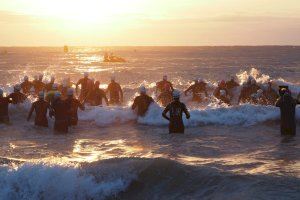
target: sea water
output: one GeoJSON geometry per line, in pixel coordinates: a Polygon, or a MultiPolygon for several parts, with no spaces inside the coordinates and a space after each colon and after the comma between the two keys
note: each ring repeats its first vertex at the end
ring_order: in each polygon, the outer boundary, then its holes
{"type": "MultiPolygon", "coordinates": [[[[290,138],[280,137],[280,111],[277,107],[245,104],[229,106],[221,104],[211,95],[219,80],[226,80],[235,75],[241,85],[252,75],[261,86],[265,88],[268,81],[273,81],[276,91],[278,85],[289,85],[295,98],[300,91],[300,47],[291,47],[270,46],[268,47],[70,47],[68,53],[64,53],[62,47],[1,47],[0,50],[7,50],[7,54],[0,55],[0,86],[7,95],[13,90],[13,85],[22,81],[24,75],[28,75],[32,81],[34,75],[43,74],[46,83],[53,74],[59,83],[68,76],[74,84],[82,77],[83,72],[89,72],[90,77],[100,81],[102,88],[106,88],[111,76],[115,76],[124,91],[125,103],[121,106],[109,106],[97,107],[87,106],[85,111],[79,111],[79,125],[70,129],[70,133],[65,135],[53,134],[53,119],[49,119],[50,128],[38,128],[26,120],[33,98],[18,106],[10,105],[9,110],[11,125],[0,125],[0,199],[300,199],[300,147],[299,132],[300,108],[296,108],[297,128],[297,136],[290,138]],[[182,96],[182,101],[186,103],[192,117],[188,120],[184,120],[186,131],[184,135],[168,135],[168,122],[161,117],[163,107],[155,102],[144,117],[137,117],[130,107],[140,85],[146,85],[148,94],[156,99],[155,84],[166,74],[177,90],[184,91],[197,77],[207,80],[209,91],[209,99],[201,104],[190,103],[191,96],[182,96]],[[111,51],[127,60],[127,63],[103,63],[103,55],[104,51],[111,51]]],[[[234,93],[238,96],[240,87],[234,93]]]]}

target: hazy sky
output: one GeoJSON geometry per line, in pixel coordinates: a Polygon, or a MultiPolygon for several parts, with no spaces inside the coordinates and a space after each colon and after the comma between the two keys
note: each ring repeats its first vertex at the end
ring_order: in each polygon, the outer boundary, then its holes
{"type": "Polygon", "coordinates": [[[300,45],[300,0],[105,0],[0,0],[0,46],[61,46],[65,44],[72,45],[90,45],[94,46],[109,45],[300,45]]]}

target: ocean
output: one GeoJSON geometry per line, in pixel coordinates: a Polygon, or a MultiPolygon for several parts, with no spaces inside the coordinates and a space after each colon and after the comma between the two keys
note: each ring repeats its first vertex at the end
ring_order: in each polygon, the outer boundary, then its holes
{"type": "MultiPolygon", "coordinates": [[[[200,104],[190,103],[191,97],[182,95],[181,101],[185,102],[191,114],[191,118],[183,121],[187,127],[184,135],[168,135],[167,121],[161,117],[162,107],[156,103],[151,106],[145,117],[137,117],[130,107],[141,85],[146,85],[148,94],[155,98],[155,83],[161,80],[166,73],[176,89],[183,91],[198,77],[207,80],[210,95],[220,80],[228,80],[233,74],[242,85],[251,74],[263,88],[270,79],[274,84],[274,89],[283,84],[289,86],[295,98],[300,91],[300,46],[263,46],[261,47],[69,47],[69,53],[64,53],[62,47],[0,47],[0,82],[0,86],[7,95],[13,90],[13,85],[22,81],[24,75],[28,75],[32,81],[34,75],[43,74],[46,83],[53,74],[59,83],[68,76],[75,84],[84,72],[89,72],[90,77],[100,81],[102,89],[106,87],[113,75],[123,88],[125,100],[123,106],[109,106],[97,107],[87,106],[85,111],[79,111],[79,123],[77,127],[71,127],[69,135],[53,134],[53,119],[49,119],[50,128],[38,128],[26,120],[33,98],[18,106],[10,105],[9,110],[11,125],[0,125],[0,199],[129,199],[208,199],[300,199],[300,106],[296,107],[297,132],[295,137],[280,137],[280,111],[277,107],[245,104],[229,106],[220,104],[213,97],[200,104]],[[103,63],[103,51],[112,51],[116,55],[124,57],[128,62],[124,63],[103,63]]],[[[234,95],[238,96],[240,87],[234,95]]]]}

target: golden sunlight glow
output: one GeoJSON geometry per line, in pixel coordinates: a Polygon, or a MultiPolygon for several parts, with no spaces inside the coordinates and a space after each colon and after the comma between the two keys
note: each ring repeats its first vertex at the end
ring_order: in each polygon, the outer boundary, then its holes
{"type": "Polygon", "coordinates": [[[53,17],[63,20],[74,20],[78,22],[93,23],[103,23],[114,20],[115,18],[125,14],[141,12],[141,7],[143,0],[112,0],[108,1],[102,0],[61,0],[41,1],[31,0],[32,2],[31,7],[27,11],[28,15],[29,14],[40,16],[53,17]]]}

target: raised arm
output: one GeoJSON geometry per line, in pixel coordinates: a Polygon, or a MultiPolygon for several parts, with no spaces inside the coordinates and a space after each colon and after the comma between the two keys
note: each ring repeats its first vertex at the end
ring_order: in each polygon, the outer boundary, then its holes
{"type": "Polygon", "coordinates": [[[189,85],[189,88],[184,91],[184,93],[186,96],[188,92],[192,90],[193,86],[192,84],[190,87],[189,85]]]}
{"type": "Polygon", "coordinates": [[[191,118],[190,117],[190,114],[188,110],[184,104],[183,105],[183,111],[185,114],[187,119],[191,118]]]}

